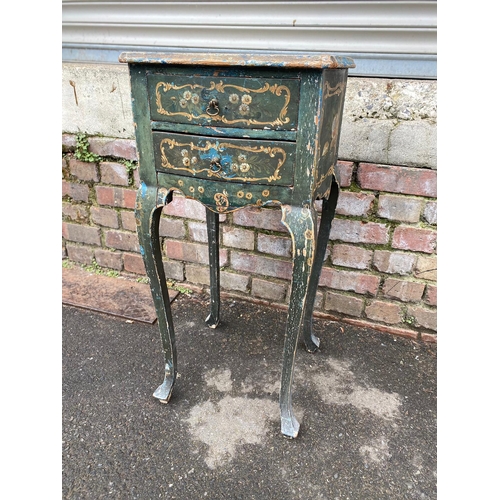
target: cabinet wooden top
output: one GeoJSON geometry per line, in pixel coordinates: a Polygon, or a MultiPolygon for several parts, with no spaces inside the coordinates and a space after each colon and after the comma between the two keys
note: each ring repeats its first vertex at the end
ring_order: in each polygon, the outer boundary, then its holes
{"type": "Polygon", "coordinates": [[[184,65],[219,66],[273,67],[280,68],[298,68],[331,69],[354,68],[355,64],[352,58],[325,53],[267,53],[263,52],[247,53],[229,53],[175,52],[169,53],[157,52],[124,52],[119,57],[119,62],[134,64],[184,65]]]}

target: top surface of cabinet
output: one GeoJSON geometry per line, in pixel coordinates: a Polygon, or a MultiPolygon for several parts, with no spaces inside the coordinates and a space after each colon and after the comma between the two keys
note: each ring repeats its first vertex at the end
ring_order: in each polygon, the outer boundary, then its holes
{"type": "Polygon", "coordinates": [[[262,67],[295,68],[332,69],[354,68],[355,64],[351,58],[327,53],[308,53],[300,54],[278,53],[261,53],[257,52],[247,53],[205,53],[193,52],[171,53],[129,52],[123,52],[119,58],[119,62],[133,64],[156,64],[212,66],[239,66],[262,67]]]}

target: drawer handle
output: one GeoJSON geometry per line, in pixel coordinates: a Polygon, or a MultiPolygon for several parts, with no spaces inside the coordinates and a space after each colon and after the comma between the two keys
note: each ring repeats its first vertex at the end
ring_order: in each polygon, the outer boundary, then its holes
{"type": "Polygon", "coordinates": [[[211,116],[215,116],[219,114],[220,111],[219,107],[219,103],[217,99],[211,99],[206,109],[206,113],[211,116]]]}
{"type": "Polygon", "coordinates": [[[222,170],[222,166],[220,163],[220,158],[215,158],[210,161],[210,166],[212,170],[213,173],[217,173],[221,171],[222,170]]]}

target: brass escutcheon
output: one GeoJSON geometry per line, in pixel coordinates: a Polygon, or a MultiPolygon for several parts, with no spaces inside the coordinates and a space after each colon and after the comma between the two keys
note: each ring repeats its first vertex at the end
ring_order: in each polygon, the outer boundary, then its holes
{"type": "Polygon", "coordinates": [[[208,104],[207,108],[206,109],[206,113],[211,116],[215,116],[219,114],[220,110],[219,107],[219,103],[217,99],[211,99],[208,104]]]}

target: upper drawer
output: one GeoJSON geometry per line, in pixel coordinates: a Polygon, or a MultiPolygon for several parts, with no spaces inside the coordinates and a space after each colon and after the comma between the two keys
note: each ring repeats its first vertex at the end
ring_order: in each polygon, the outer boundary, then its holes
{"type": "Polygon", "coordinates": [[[148,78],[148,89],[152,120],[187,124],[274,130],[293,130],[297,128],[300,79],[255,78],[150,74],[148,78]]]}
{"type": "Polygon", "coordinates": [[[155,154],[156,170],[203,179],[207,179],[268,185],[289,186],[293,185],[296,144],[292,142],[228,138],[222,139],[196,135],[177,134],[168,132],[153,132],[153,143],[155,154]]]}

